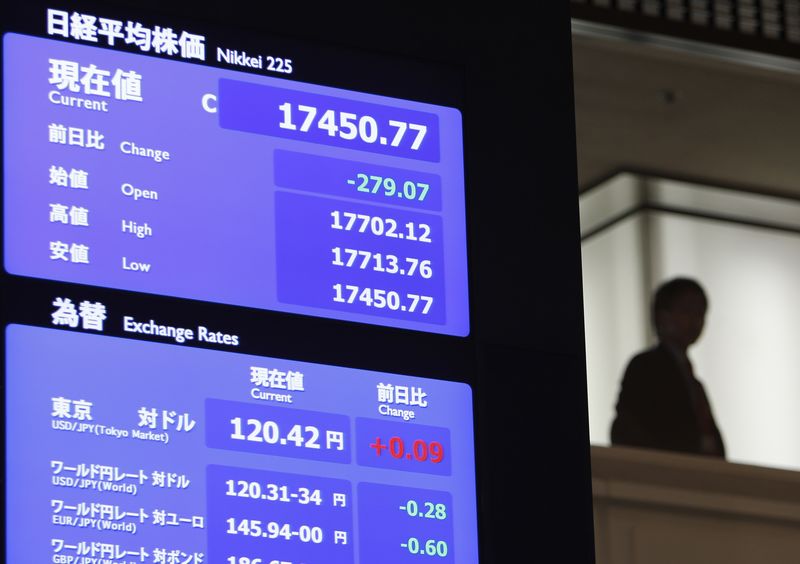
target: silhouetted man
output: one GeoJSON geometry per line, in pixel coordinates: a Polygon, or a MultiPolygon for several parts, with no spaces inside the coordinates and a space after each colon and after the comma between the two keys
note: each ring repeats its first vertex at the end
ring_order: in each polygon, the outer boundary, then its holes
{"type": "Polygon", "coordinates": [[[628,364],[622,382],[616,408],[616,416],[611,429],[611,444],[677,451],[725,458],[724,443],[715,422],[703,385],[695,378],[687,350],[699,337],[703,328],[708,303],[704,290],[696,281],[686,278],[676,278],[662,284],[654,295],[652,316],[659,342],[656,346],[635,356],[628,364]]]}

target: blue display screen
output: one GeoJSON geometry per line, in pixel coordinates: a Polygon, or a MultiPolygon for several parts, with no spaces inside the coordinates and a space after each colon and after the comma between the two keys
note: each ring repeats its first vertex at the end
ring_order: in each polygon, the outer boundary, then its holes
{"type": "Polygon", "coordinates": [[[6,328],[6,562],[114,563],[175,562],[226,564],[396,564],[428,562],[470,564],[478,563],[476,494],[471,389],[468,384],[58,329],[12,324],[6,328]]]}
{"type": "MultiPolygon", "coordinates": [[[[470,333],[469,322],[461,112],[454,108],[239,71],[115,50],[110,36],[97,35],[82,43],[59,40],[58,33],[82,41],[71,16],[50,21],[55,40],[10,33],[4,35],[4,267],[10,274],[464,337],[470,333]]],[[[234,57],[230,49],[209,50],[204,56],[219,63],[234,57]]],[[[175,52],[192,44],[177,40],[175,52]]]]}
{"type": "MultiPolygon", "coordinates": [[[[2,304],[5,397],[5,561],[13,563],[114,564],[477,564],[479,557],[472,382],[467,361],[450,362],[465,348],[427,357],[429,341],[462,347],[470,335],[463,149],[459,86],[448,78],[404,89],[426,63],[410,60],[390,86],[358,77],[378,68],[375,54],[344,51],[337,71],[322,47],[288,38],[270,46],[264,37],[239,40],[238,34],[180,27],[152,15],[133,21],[116,14],[91,14],[76,6],[74,10],[43,9],[37,28],[19,17],[3,36],[3,289],[11,299],[2,304]]],[[[382,56],[386,76],[396,74],[382,56]]]]}

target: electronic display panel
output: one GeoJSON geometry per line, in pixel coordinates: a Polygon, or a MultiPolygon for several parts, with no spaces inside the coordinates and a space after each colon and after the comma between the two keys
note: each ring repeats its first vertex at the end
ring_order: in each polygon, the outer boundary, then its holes
{"type": "Polygon", "coordinates": [[[2,5],[2,165],[0,302],[4,460],[0,493],[5,505],[0,561],[84,564],[370,564],[514,562],[523,559],[581,562],[592,548],[588,464],[581,446],[586,431],[580,332],[579,232],[570,226],[573,202],[553,186],[571,186],[574,133],[569,118],[568,11],[558,3],[542,4],[534,27],[501,10],[435,13],[437,7],[377,4],[367,12],[354,6],[226,2],[223,7],[181,2],[32,0],[2,5]]]}
{"type": "Polygon", "coordinates": [[[7,483],[7,503],[15,518],[6,522],[7,562],[176,562],[244,564],[280,562],[401,564],[407,562],[478,563],[471,389],[467,384],[272,358],[13,324],[6,329],[7,369],[6,412],[7,483]]]}
{"type": "Polygon", "coordinates": [[[205,36],[174,31],[171,43],[150,29],[148,54],[174,55],[174,60],[115,50],[120,45],[144,46],[144,35],[111,35],[91,15],[50,9],[47,14],[48,39],[7,32],[3,37],[4,109],[4,267],[11,274],[459,336],[469,334],[469,320],[461,112],[456,108],[284,79],[303,60],[283,60],[269,73],[263,56],[205,44],[205,36]],[[230,66],[256,67],[248,73],[196,64],[207,60],[230,66]]]}
{"type": "MultiPolygon", "coordinates": [[[[254,335],[290,325],[272,312],[299,314],[308,334],[326,335],[314,325],[316,318],[457,337],[469,335],[462,115],[456,107],[346,87],[301,79],[294,72],[313,62],[313,49],[277,62],[264,51],[247,53],[207,35],[88,11],[46,8],[39,13],[41,33],[6,32],[3,36],[3,263],[9,285],[35,279],[46,314],[30,325],[4,307],[5,555],[8,562],[286,564],[478,562],[478,521],[472,389],[465,374],[440,378],[363,368],[356,346],[336,364],[308,361],[313,347],[291,347],[295,357],[280,356],[281,346],[264,347],[254,335]],[[198,308],[191,323],[178,315],[185,301],[229,306],[216,314],[198,308]],[[143,296],[160,296],[155,313],[149,307],[143,296]]],[[[396,351],[409,350],[402,337],[395,336],[396,351]]]]}
{"type": "MultiPolygon", "coordinates": [[[[136,308],[138,294],[204,302],[320,318],[462,337],[469,333],[461,112],[454,107],[298,79],[293,72],[311,59],[249,54],[200,34],[87,12],[47,8],[40,13],[43,34],[6,32],[3,37],[3,264],[8,275],[46,281],[52,290],[45,327],[13,322],[5,325],[5,554],[9,562],[209,562],[222,564],[419,562],[421,557],[444,563],[479,562],[472,388],[464,382],[358,368],[358,355],[349,354],[348,367],[238,351],[259,349],[244,336],[253,325],[233,309],[223,316],[226,332],[170,318],[175,305],[148,316],[136,308]],[[92,299],[70,299],[79,285],[92,299]],[[90,288],[107,288],[131,294],[96,293],[90,288]]],[[[261,324],[281,328],[273,316],[261,324]]]]}

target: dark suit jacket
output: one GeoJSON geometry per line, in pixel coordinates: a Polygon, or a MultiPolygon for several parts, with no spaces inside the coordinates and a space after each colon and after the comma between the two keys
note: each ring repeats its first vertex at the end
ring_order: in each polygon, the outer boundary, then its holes
{"type": "MultiPolygon", "coordinates": [[[[676,451],[694,454],[711,454],[702,450],[700,423],[690,393],[690,383],[673,354],[663,346],[657,346],[635,356],[629,363],[624,374],[616,407],[616,416],[611,429],[612,444],[676,451]]],[[[724,458],[725,454],[724,444],[718,428],[714,422],[713,433],[717,456],[724,458]]],[[[694,383],[701,402],[709,403],[702,385],[690,374],[690,378],[694,383]]]]}

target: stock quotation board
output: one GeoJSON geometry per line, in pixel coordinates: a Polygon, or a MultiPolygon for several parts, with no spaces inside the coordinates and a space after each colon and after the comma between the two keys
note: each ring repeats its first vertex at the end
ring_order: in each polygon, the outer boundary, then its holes
{"type": "MultiPolygon", "coordinates": [[[[459,340],[470,336],[462,118],[458,107],[295,77],[314,49],[297,54],[245,48],[207,31],[167,24],[151,14],[136,19],[78,8],[45,8],[23,32],[7,21],[3,39],[3,301],[5,456],[4,561],[75,564],[477,564],[479,557],[473,390],[467,376],[437,378],[419,360],[420,374],[363,367],[358,345],[338,336],[337,328],[357,326],[399,334],[459,340]],[[264,354],[260,322],[275,335],[287,317],[307,323],[308,335],[327,335],[346,362],[322,363],[300,355],[264,354]],[[40,316],[19,314],[25,300],[35,300],[40,316]],[[191,323],[173,312],[195,314],[191,323]]],[[[417,354],[398,346],[392,355],[417,354]]]]}
{"type": "MultiPolygon", "coordinates": [[[[104,48],[16,34],[4,36],[5,218],[5,269],[12,274],[460,336],[469,334],[461,115],[457,109],[299,82],[116,51],[110,48],[126,39],[99,35],[93,36],[104,48]]],[[[220,47],[215,57],[257,65],[265,60],[220,47]]],[[[177,37],[173,49],[190,57],[199,51],[198,44],[177,37]]],[[[72,37],[71,13],[62,22],[51,20],[51,30],[72,37]]],[[[282,71],[292,70],[291,60],[281,60],[282,71]]]]}

